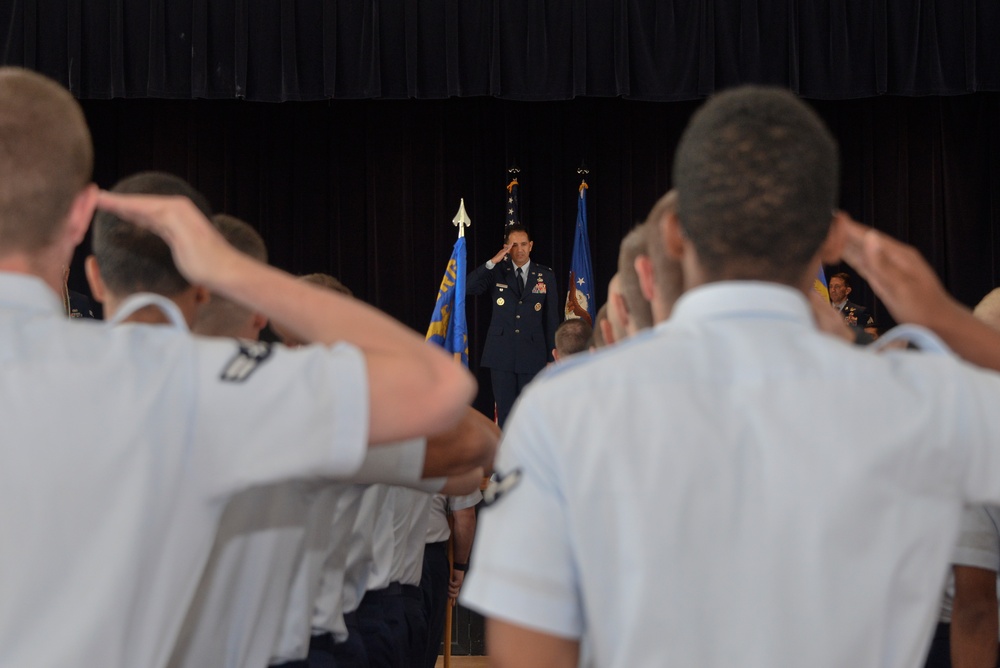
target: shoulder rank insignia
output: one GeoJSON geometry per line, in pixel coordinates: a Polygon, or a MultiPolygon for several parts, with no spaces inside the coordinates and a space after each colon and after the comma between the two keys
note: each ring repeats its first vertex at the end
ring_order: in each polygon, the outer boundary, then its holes
{"type": "Polygon", "coordinates": [[[243,382],[271,355],[272,349],[270,343],[240,340],[238,343],[239,349],[235,356],[226,364],[220,376],[220,380],[227,382],[243,382]]]}
{"type": "Polygon", "coordinates": [[[504,476],[498,472],[494,474],[494,478],[489,483],[483,493],[483,502],[485,506],[493,505],[504,495],[514,488],[521,481],[522,473],[520,468],[516,468],[504,476]]]}

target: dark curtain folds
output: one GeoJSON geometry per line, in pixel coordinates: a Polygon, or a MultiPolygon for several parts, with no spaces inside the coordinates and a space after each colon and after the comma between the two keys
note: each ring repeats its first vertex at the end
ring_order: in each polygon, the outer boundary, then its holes
{"type": "MultiPolygon", "coordinates": [[[[619,240],[669,187],[673,152],[696,102],[657,103],[594,98],[535,105],[482,97],[452,100],[349,101],[272,104],[238,101],[84,100],[96,147],[96,181],[107,188],[121,177],[143,169],[161,169],[182,175],[207,194],[214,207],[245,219],[264,233],[275,265],[297,273],[324,271],[338,276],[360,297],[424,332],[457,231],[451,223],[462,197],[474,223],[467,234],[470,267],[491,257],[501,245],[508,166],[519,165],[521,214],[536,240],[532,258],[555,269],[560,297],[564,297],[576,215],[577,169],[584,159],[589,170],[589,226],[598,301],[605,301],[607,282],[616,270],[619,240]]],[[[813,103],[842,145],[842,206],[858,219],[914,244],[928,257],[950,290],[970,306],[1000,281],[1000,93],[939,98],[881,98],[813,103]]],[[[482,299],[468,300],[473,368],[478,362],[492,305],[482,299]]],[[[852,298],[874,308],[882,326],[892,322],[862,282],[852,298]]],[[[84,246],[73,265],[73,288],[86,292],[81,268],[84,246]]],[[[489,413],[489,375],[481,373],[480,408],[489,413]]]]}
{"type": "MultiPolygon", "coordinates": [[[[508,165],[521,166],[521,214],[536,238],[534,257],[565,277],[571,250],[580,162],[588,165],[591,246],[600,302],[615,268],[619,240],[670,185],[671,160],[680,134],[700,98],[739,83],[781,84],[814,101],[842,147],[842,205],[856,218],[918,246],[959,300],[971,305],[1000,280],[1000,39],[1000,4],[990,0],[817,0],[491,0],[487,3],[452,0],[0,0],[0,63],[25,65],[57,79],[83,101],[97,146],[96,180],[104,187],[139,169],[163,169],[182,175],[207,194],[218,209],[242,217],[264,232],[276,264],[294,272],[326,271],[342,278],[357,294],[419,330],[425,329],[455,232],[450,222],[462,196],[475,223],[469,233],[469,263],[483,262],[499,248],[508,165]]],[[[489,318],[489,303],[469,300],[474,365],[489,318]]],[[[883,327],[892,321],[862,283],[851,297],[873,308],[883,327]]],[[[74,265],[73,286],[84,292],[80,250],[74,265]]]]}
{"type": "Polygon", "coordinates": [[[459,0],[327,0],[323,2],[284,0],[2,0],[0,14],[4,36],[2,63],[28,66],[63,82],[80,98],[240,98],[259,101],[490,96],[518,100],[564,100],[579,97],[624,97],[644,101],[697,99],[719,89],[747,82],[780,84],[813,99],[841,99],[881,95],[947,95],[1000,89],[1000,5],[992,0],[930,0],[853,2],[848,0],[493,0],[484,3],[459,0]]]}

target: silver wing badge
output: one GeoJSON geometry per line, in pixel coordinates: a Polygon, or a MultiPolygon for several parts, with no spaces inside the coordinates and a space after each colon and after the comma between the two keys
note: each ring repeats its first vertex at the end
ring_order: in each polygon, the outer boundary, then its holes
{"type": "Polygon", "coordinates": [[[502,496],[515,487],[520,481],[523,473],[519,467],[504,475],[496,472],[483,492],[483,502],[484,506],[490,506],[497,502],[502,496]]]}

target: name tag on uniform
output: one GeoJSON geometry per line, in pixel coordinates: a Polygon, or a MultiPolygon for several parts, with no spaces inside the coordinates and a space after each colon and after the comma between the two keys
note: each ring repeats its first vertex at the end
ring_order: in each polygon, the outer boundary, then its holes
{"type": "Polygon", "coordinates": [[[497,282],[496,287],[502,290],[510,286],[504,283],[498,283],[497,282]]]}

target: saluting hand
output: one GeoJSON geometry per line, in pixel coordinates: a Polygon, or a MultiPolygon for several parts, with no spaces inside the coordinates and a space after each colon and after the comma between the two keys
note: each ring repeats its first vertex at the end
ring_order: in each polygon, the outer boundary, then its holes
{"type": "Polygon", "coordinates": [[[853,343],[855,339],[854,333],[836,310],[832,308],[828,300],[813,289],[809,289],[808,295],[814,318],[819,329],[826,333],[853,343]]]}
{"type": "Polygon", "coordinates": [[[947,319],[952,310],[962,308],[949,295],[928,263],[915,248],[849,219],[844,215],[842,223],[845,234],[843,257],[869,284],[897,321],[931,326],[942,318],[947,319]]]}
{"type": "Polygon", "coordinates": [[[241,254],[228,244],[220,233],[188,198],[181,196],[159,196],[113,193],[101,191],[98,196],[97,207],[160,236],[170,248],[176,265],[181,274],[190,282],[211,287],[212,279],[224,275],[232,263],[243,259],[241,254]]]}
{"type": "Polygon", "coordinates": [[[512,245],[511,243],[506,243],[498,253],[492,258],[491,257],[491,262],[495,265],[502,261],[507,255],[512,245]]]}

